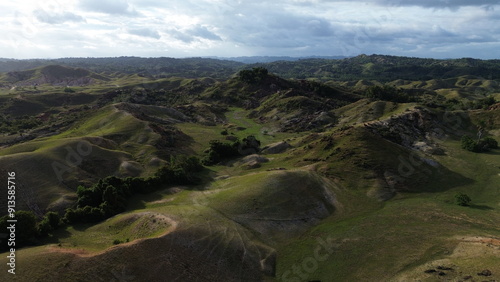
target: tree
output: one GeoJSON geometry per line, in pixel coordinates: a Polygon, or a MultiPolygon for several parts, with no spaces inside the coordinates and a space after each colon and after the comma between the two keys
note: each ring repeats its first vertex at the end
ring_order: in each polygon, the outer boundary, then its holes
{"type": "Polygon", "coordinates": [[[485,138],[481,140],[478,142],[478,146],[479,146],[482,148],[487,151],[491,149],[497,149],[498,147],[498,143],[496,140],[491,137],[485,137],[485,138]]]}
{"type": "Polygon", "coordinates": [[[382,86],[372,86],[367,89],[364,95],[369,98],[386,101],[390,101],[402,103],[411,102],[415,100],[414,97],[410,96],[401,89],[386,85],[382,86]]]}
{"type": "Polygon", "coordinates": [[[455,195],[455,199],[457,204],[461,206],[469,206],[471,201],[471,198],[466,194],[463,193],[459,193],[455,195]]]}
{"type": "Polygon", "coordinates": [[[68,223],[75,223],[80,221],[80,214],[75,211],[75,210],[71,208],[67,208],[69,209],[66,209],[64,217],[64,221],[68,223]]]}
{"type": "Polygon", "coordinates": [[[473,152],[478,152],[479,150],[478,145],[477,147],[477,142],[469,136],[468,135],[464,135],[461,139],[461,147],[466,150],[473,152]]]}
{"type": "MultiPolygon", "coordinates": [[[[13,217],[18,221],[15,225],[16,236],[16,240],[15,242],[17,247],[23,246],[28,244],[35,238],[38,233],[37,226],[37,221],[36,217],[34,213],[30,211],[18,211],[14,213],[15,217],[13,217]]],[[[6,228],[11,224],[6,221],[13,218],[9,218],[7,215],[0,218],[0,227],[2,231],[8,229],[6,228]]]]}
{"type": "Polygon", "coordinates": [[[46,236],[56,229],[60,226],[60,222],[61,220],[59,214],[51,211],[51,212],[46,213],[43,219],[38,223],[37,228],[39,235],[43,237],[46,236]]]}
{"type": "Polygon", "coordinates": [[[51,212],[46,213],[44,219],[45,217],[48,221],[50,225],[53,230],[57,229],[60,225],[61,221],[61,219],[58,213],[56,212],[51,211],[51,212]]]}
{"type": "Polygon", "coordinates": [[[486,152],[491,150],[492,149],[497,149],[498,147],[498,142],[494,139],[490,137],[486,137],[477,141],[476,141],[469,136],[465,135],[464,135],[461,140],[461,144],[462,148],[472,152],[486,152]]]}
{"type": "Polygon", "coordinates": [[[240,80],[244,82],[250,83],[254,83],[259,82],[266,78],[268,74],[268,70],[265,68],[261,67],[257,67],[250,70],[241,70],[238,74],[240,80]]]}
{"type": "Polygon", "coordinates": [[[51,232],[52,230],[48,221],[44,220],[40,222],[39,222],[37,226],[37,231],[39,236],[44,237],[48,236],[51,232]]]}

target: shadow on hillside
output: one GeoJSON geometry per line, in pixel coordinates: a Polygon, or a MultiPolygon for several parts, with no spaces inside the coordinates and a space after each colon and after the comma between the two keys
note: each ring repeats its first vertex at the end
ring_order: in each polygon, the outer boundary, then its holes
{"type": "MultiPolygon", "coordinates": [[[[100,222],[90,223],[80,223],[71,225],[73,228],[74,229],[78,231],[84,231],[91,227],[92,227],[104,221],[98,221],[100,222]]],[[[59,233],[56,234],[58,234],[57,236],[59,237],[59,233]]],[[[66,232],[70,234],[72,233],[66,232]]]]}
{"type": "Polygon", "coordinates": [[[491,207],[486,205],[478,205],[472,204],[468,207],[475,209],[484,210],[493,210],[495,209],[491,207]]]}
{"type": "Polygon", "coordinates": [[[134,195],[130,200],[129,198],[126,210],[129,211],[137,210],[146,208],[146,203],[152,203],[156,201],[160,201],[164,199],[164,195],[169,195],[169,194],[162,191],[165,191],[169,190],[173,187],[171,187],[164,190],[150,193],[146,194],[140,194],[134,195]]]}
{"type": "Polygon", "coordinates": [[[476,181],[461,174],[453,171],[443,166],[438,168],[424,169],[420,171],[411,177],[407,179],[409,185],[413,188],[410,192],[431,192],[429,193],[438,192],[442,192],[461,186],[474,184],[476,181]]]}
{"type": "MultiPolygon", "coordinates": [[[[54,232],[53,232],[52,236],[44,238],[40,241],[43,245],[52,244],[56,244],[60,242],[60,239],[67,238],[71,237],[71,233],[67,231],[65,227],[61,227],[54,232]]],[[[85,229],[77,229],[75,225],[73,225],[73,228],[79,230],[84,230],[93,225],[87,225],[85,228],[85,229]]]]}
{"type": "Polygon", "coordinates": [[[500,150],[495,150],[493,151],[484,152],[481,154],[492,155],[496,156],[500,155],[500,150]]]}

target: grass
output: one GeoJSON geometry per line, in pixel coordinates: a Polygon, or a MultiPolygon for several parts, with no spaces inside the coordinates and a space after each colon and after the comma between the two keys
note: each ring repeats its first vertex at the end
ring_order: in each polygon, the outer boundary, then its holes
{"type": "MultiPolygon", "coordinates": [[[[430,181],[428,191],[437,190],[441,193],[403,194],[395,199],[384,203],[382,210],[373,205],[355,204],[364,198],[359,195],[350,198],[350,207],[355,206],[360,217],[350,212],[351,217],[345,218],[333,216],[324,220],[321,224],[301,236],[299,240],[285,241],[279,248],[278,279],[295,265],[301,265],[306,258],[312,255],[318,245],[317,238],[330,238],[339,244],[337,248],[324,262],[319,262],[317,270],[307,276],[307,280],[327,280],[335,276],[335,281],[358,280],[386,280],[401,272],[409,271],[420,264],[450,256],[459,242],[449,239],[455,236],[473,236],[500,237],[500,231],[496,223],[500,218],[500,211],[498,199],[498,159],[496,151],[490,154],[476,154],[464,151],[460,148],[457,141],[449,141],[444,144],[448,151],[447,156],[437,157],[442,164],[455,172],[474,179],[476,181],[462,185],[455,185],[455,188],[443,191],[438,181],[430,181]],[[454,194],[459,191],[468,193],[476,204],[469,207],[460,207],[454,203],[454,194]]],[[[455,258],[465,270],[469,263],[474,266],[474,271],[479,272],[487,266],[496,269],[491,262],[492,257],[486,256],[468,262],[455,258]]],[[[341,197],[340,202],[344,204],[349,202],[341,197]]],[[[442,179],[441,183],[451,181],[453,179],[442,179]]],[[[447,175],[435,175],[435,177],[442,177],[447,175]]]]}
{"type": "Polygon", "coordinates": [[[300,134],[277,132],[273,124],[267,124],[263,125],[256,122],[252,119],[248,117],[249,111],[239,108],[231,108],[226,114],[226,118],[229,123],[234,125],[237,127],[246,128],[243,130],[229,130],[238,138],[242,139],[250,135],[254,136],[260,141],[262,146],[267,145],[271,143],[283,140],[293,137],[302,135],[303,133],[300,134]]]}
{"type": "MultiPolygon", "coordinates": [[[[146,195],[138,195],[133,198],[127,212],[93,226],[73,226],[60,231],[58,241],[63,248],[80,249],[90,252],[109,250],[115,240],[125,241],[158,236],[171,226],[168,222],[161,224],[162,215],[179,222],[180,234],[192,236],[194,244],[211,240],[216,245],[198,245],[194,250],[215,260],[244,251],[255,261],[262,258],[260,246],[266,244],[277,251],[277,278],[268,280],[279,280],[290,271],[290,277],[300,277],[293,273],[294,266],[302,271],[302,280],[344,281],[384,281],[410,273],[417,279],[425,278],[420,268],[431,262],[447,259],[463,268],[479,272],[484,266],[496,270],[498,259],[493,254],[469,261],[452,255],[457,246],[461,246],[456,236],[500,237],[500,230],[497,223],[500,219],[499,188],[499,150],[478,154],[462,150],[458,140],[450,139],[438,142],[446,151],[446,155],[429,157],[439,161],[443,168],[433,170],[423,164],[407,179],[415,190],[400,193],[389,201],[381,202],[367,194],[376,184],[379,171],[392,170],[398,172],[399,156],[409,156],[409,151],[368,133],[361,126],[343,130],[336,129],[318,134],[264,134],[262,125],[246,117],[248,112],[239,108],[231,108],[226,117],[229,123],[235,125],[228,130],[240,138],[254,134],[264,145],[287,139],[295,147],[284,153],[266,156],[272,160],[256,170],[243,170],[234,163],[212,167],[208,175],[229,177],[173,194],[166,190],[146,195]],[[320,207],[325,206],[324,189],[336,195],[331,215],[321,216],[320,207]],[[302,222],[291,225],[269,225],[268,218],[292,220],[300,217],[311,217],[313,223],[302,222]],[[453,202],[456,192],[464,192],[471,196],[473,205],[469,207],[460,207],[453,202]],[[327,257],[317,262],[317,267],[310,261],[319,245],[327,257]],[[329,240],[333,242],[331,254],[317,240],[329,240]],[[288,171],[266,171],[277,167],[286,167],[288,171]],[[318,173],[329,176],[329,181],[319,178],[318,173]],[[245,130],[233,131],[233,127],[245,127],[245,130]]],[[[154,139],[153,133],[147,133],[143,143],[137,141],[147,128],[143,123],[126,113],[107,106],[60,135],[29,142],[1,150],[0,162],[20,164],[19,171],[33,172],[32,177],[42,183],[50,173],[50,160],[64,160],[64,151],[56,148],[72,147],[87,136],[108,137],[110,147],[97,149],[99,158],[116,160],[133,159],[154,139]]],[[[380,118],[405,111],[412,104],[396,105],[378,102],[372,103],[358,102],[353,105],[339,109],[336,113],[344,115],[352,122],[361,117],[356,113],[372,108],[369,118],[380,118]]],[[[182,123],[175,126],[194,139],[192,149],[200,155],[211,140],[225,138],[219,133],[228,126],[206,126],[190,123],[182,123]]],[[[43,246],[20,250],[19,255],[29,260],[47,253],[43,246]]],[[[65,264],[72,259],[51,254],[51,261],[38,262],[37,267],[65,264]]],[[[37,191],[44,197],[64,191],[48,189],[37,191]]],[[[108,263],[104,254],[96,263],[108,263]]],[[[152,252],[148,256],[160,256],[165,252],[152,252]]]]}
{"type": "Polygon", "coordinates": [[[154,237],[158,236],[166,232],[173,225],[165,217],[158,213],[150,212],[138,212],[134,213],[126,213],[116,216],[96,225],[80,225],[69,227],[61,231],[62,234],[67,233],[72,235],[58,240],[62,247],[71,248],[83,249],[90,252],[102,251],[114,245],[113,241],[118,240],[123,243],[130,242],[138,239],[154,237]]]}

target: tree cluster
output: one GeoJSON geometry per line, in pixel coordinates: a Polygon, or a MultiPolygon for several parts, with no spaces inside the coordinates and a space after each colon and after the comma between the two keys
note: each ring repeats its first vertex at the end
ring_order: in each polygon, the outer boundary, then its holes
{"type": "Polygon", "coordinates": [[[258,152],[260,148],[260,141],[253,136],[248,136],[241,140],[237,140],[230,143],[217,140],[212,140],[209,142],[210,146],[205,152],[205,156],[202,160],[202,164],[209,166],[214,165],[222,161],[237,157],[239,156],[252,154],[258,152]]]}
{"type": "Polygon", "coordinates": [[[180,157],[176,159],[172,158],[171,162],[157,171],[153,177],[144,178],[136,177],[120,178],[112,176],[102,179],[90,187],[78,186],[77,193],[78,197],[75,208],[67,209],[64,218],[69,223],[82,223],[97,222],[122,212],[126,209],[127,201],[132,195],[149,193],[167,185],[184,185],[197,183],[199,180],[195,173],[202,171],[203,167],[200,163],[199,159],[195,157],[180,157]]]}
{"type": "Polygon", "coordinates": [[[242,81],[250,84],[259,82],[266,78],[268,74],[268,70],[266,68],[260,67],[256,67],[250,70],[241,70],[238,74],[239,79],[242,81]]]}
{"type": "Polygon", "coordinates": [[[461,144],[462,148],[469,151],[478,153],[481,152],[485,152],[498,148],[498,142],[494,139],[490,137],[486,137],[478,140],[475,140],[471,137],[467,135],[464,135],[461,140],[461,144]]]}
{"type": "Polygon", "coordinates": [[[13,118],[7,117],[0,115],[0,133],[9,133],[13,134],[21,131],[34,128],[39,126],[43,123],[35,117],[26,115],[17,118],[13,118]]]}
{"type": "Polygon", "coordinates": [[[16,244],[14,246],[12,242],[9,246],[8,241],[0,246],[0,250],[4,251],[12,247],[18,248],[35,243],[37,238],[46,237],[61,226],[61,220],[59,214],[55,212],[47,212],[44,217],[38,220],[34,213],[30,211],[24,211],[16,211],[13,218],[10,218],[8,214],[0,218],[0,230],[7,230],[7,228],[10,224],[7,220],[15,218],[17,221],[15,225],[16,235],[14,243],[16,244]]]}
{"type": "Polygon", "coordinates": [[[368,88],[365,92],[365,96],[369,98],[386,101],[390,101],[394,102],[403,103],[412,102],[416,99],[404,91],[388,85],[383,86],[372,86],[368,88]]]}

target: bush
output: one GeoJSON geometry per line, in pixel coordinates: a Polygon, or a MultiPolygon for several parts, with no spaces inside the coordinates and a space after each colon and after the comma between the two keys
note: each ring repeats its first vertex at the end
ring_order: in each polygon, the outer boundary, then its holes
{"type": "Polygon", "coordinates": [[[205,165],[214,165],[225,159],[233,158],[239,155],[238,148],[240,144],[239,140],[232,143],[224,143],[218,140],[211,140],[209,143],[210,146],[202,162],[205,165]]]}
{"type": "Polygon", "coordinates": [[[466,194],[463,193],[459,193],[455,195],[455,199],[457,204],[461,206],[469,206],[471,201],[471,198],[466,194]]]}
{"type": "Polygon", "coordinates": [[[37,226],[38,234],[43,237],[48,235],[53,231],[59,228],[61,221],[59,214],[55,212],[48,212],[38,224],[37,226]]]}
{"type": "Polygon", "coordinates": [[[493,149],[497,149],[498,147],[498,142],[494,139],[490,137],[485,137],[485,138],[479,141],[478,144],[481,148],[483,148],[487,150],[493,149]]]}
{"type": "Polygon", "coordinates": [[[251,70],[243,70],[238,73],[238,76],[241,81],[249,83],[254,83],[262,81],[268,75],[268,71],[266,68],[260,67],[256,67],[258,68],[254,68],[251,70]]]}
{"type": "MultiPolygon", "coordinates": [[[[14,214],[17,221],[15,225],[16,229],[16,247],[21,247],[32,243],[34,238],[38,235],[37,221],[36,217],[34,213],[30,211],[16,211],[14,214]]],[[[6,221],[12,219],[6,215],[0,218],[0,228],[3,232],[7,232],[7,227],[11,224],[6,221]]],[[[2,244],[2,248],[8,246],[3,244],[2,244]]]]}
{"type": "Polygon", "coordinates": [[[69,224],[75,223],[80,221],[80,217],[78,213],[73,209],[72,208],[68,208],[67,210],[66,208],[65,214],[63,220],[67,223],[71,223],[69,224]]]}
{"type": "Polygon", "coordinates": [[[464,135],[461,140],[461,144],[462,148],[472,152],[486,152],[491,150],[492,149],[497,149],[498,147],[498,142],[494,139],[490,137],[486,137],[477,141],[473,139],[470,136],[464,135]]]}
{"type": "Polygon", "coordinates": [[[365,93],[366,97],[375,99],[379,100],[397,102],[402,103],[411,102],[415,101],[415,98],[411,96],[402,90],[391,86],[383,85],[385,86],[372,86],[367,89],[365,93]]]}
{"type": "Polygon", "coordinates": [[[61,219],[58,213],[56,212],[49,212],[45,214],[44,219],[46,219],[49,223],[50,227],[54,230],[55,230],[59,227],[61,223],[61,219]]]}
{"type": "Polygon", "coordinates": [[[477,145],[477,142],[469,136],[468,135],[464,135],[461,139],[461,147],[466,150],[473,152],[479,152],[479,149],[477,145]]]}
{"type": "Polygon", "coordinates": [[[37,228],[38,235],[42,237],[48,236],[53,230],[50,225],[49,221],[47,220],[42,220],[42,221],[38,223],[37,228]]]}

